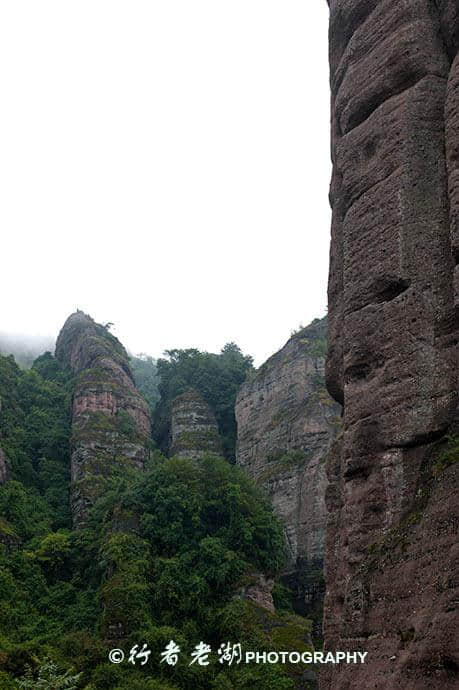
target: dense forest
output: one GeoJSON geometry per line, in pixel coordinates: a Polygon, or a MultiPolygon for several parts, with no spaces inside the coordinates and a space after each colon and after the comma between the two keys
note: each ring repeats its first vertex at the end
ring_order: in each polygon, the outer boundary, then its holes
{"type": "Polygon", "coordinates": [[[196,389],[214,412],[223,444],[224,454],[229,461],[234,461],[236,440],[236,424],[234,410],[237,391],[247,376],[253,369],[253,361],[251,357],[243,354],[235,343],[227,343],[218,355],[193,349],[176,349],[165,352],[167,358],[157,360],[160,400],[154,412],[153,437],[164,452],[168,448],[170,429],[170,410],[172,399],[191,388],[196,389]]]}
{"type": "Polygon", "coordinates": [[[130,363],[135,382],[138,389],[144,397],[153,413],[160,396],[159,391],[159,378],[158,369],[154,358],[143,353],[136,356],[130,356],[130,363]]]}
{"type": "MultiPolygon", "coordinates": [[[[288,590],[278,584],[274,590],[276,613],[271,613],[237,594],[259,572],[276,578],[285,560],[282,530],[267,501],[248,477],[226,459],[208,455],[200,463],[169,457],[152,448],[145,472],[127,472],[111,478],[109,487],[91,509],[85,527],[72,531],[69,506],[71,427],[71,405],[75,379],[49,352],[37,358],[29,370],[20,369],[12,356],[0,356],[0,443],[9,461],[9,479],[0,489],[0,688],[155,690],[257,688],[268,690],[293,688],[296,670],[287,666],[231,666],[221,663],[216,652],[222,643],[234,642],[255,650],[309,649],[309,622],[293,614],[288,590]],[[147,644],[151,654],[148,664],[111,664],[108,659],[112,639],[121,637],[125,653],[135,646],[147,644]],[[190,665],[190,654],[201,640],[212,648],[209,666],[190,665]],[[161,663],[161,654],[171,640],[182,650],[176,666],[161,663]]],[[[217,356],[195,350],[173,350],[156,363],[149,357],[130,358],[137,385],[155,413],[156,437],[160,442],[166,409],[175,396],[193,384],[214,408],[229,460],[234,454],[235,428],[233,408],[236,390],[252,367],[251,358],[243,355],[235,344],[229,344],[217,356]]]]}

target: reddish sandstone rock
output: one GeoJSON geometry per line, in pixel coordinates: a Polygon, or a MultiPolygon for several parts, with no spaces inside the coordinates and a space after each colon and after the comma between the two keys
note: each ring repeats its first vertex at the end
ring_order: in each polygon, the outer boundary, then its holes
{"type": "Polygon", "coordinates": [[[327,502],[329,513],[326,548],[325,644],[327,648],[368,650],[368,663],[360,668],[341,666],[322,674],[321,688],[333,690],[457,688],[459,667],[457,600],[458,596],[456,532],[459,518],[458,464],[436,473],[437,440],[456,431],[457,381],[456,340],[459,281],[454,278],[459,257],[457,230],[459,187],[457,144],[459,91],[457,87],[458,8],[456,2],[417,0],[330,0],[330,56],[332,99],[332,154],[334,169],[330,196],[333,214],[329,292],[330,346],[327,367],[328,388],[335,399],[344,402],[343,432],[329,456],[327,502]]]}
{"type": "Polygon", "coordinates": [[[72,414],[71,501],[73,518],[75,526],[83,526],[88,510],[104,489],[107,479],[115,473],[122,473],[130,469],[141,470],[148,455],[147,444],[150,438],[150,416],[147,404],[136,390],[125,349],[109,331],[79,310],[67,319],[56,343],[56,358],[65,366],[72,370],[76,377],[72,414]]]}

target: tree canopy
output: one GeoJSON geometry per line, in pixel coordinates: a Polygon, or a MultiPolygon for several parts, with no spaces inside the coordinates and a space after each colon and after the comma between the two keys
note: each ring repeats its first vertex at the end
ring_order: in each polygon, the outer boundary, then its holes
{"type": "Polygon", "coordinates": [[[153,436],[161,449],[166,452],[169,436],[170,405],[173,399],[191,388],[198,390],[215,414],[223,444],[225,457],[231,461],[234,460],[236,439],[236,423],[234,413],[234,408],[237,392],[247,375],[253,368],[253,361],[251,357],[243,354],[235,343],[227,343],[218,355],[193,349],[175,349],[165,352],[167,358],[159,359],[157,365],[160,380],[159,385],[160,401],[156,409],[153,426],[153,436]]]}

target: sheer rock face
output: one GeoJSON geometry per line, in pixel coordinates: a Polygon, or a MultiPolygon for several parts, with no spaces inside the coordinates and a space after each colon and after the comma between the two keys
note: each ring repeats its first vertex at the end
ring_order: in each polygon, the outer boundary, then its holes
{"type": "Polygon", "coordinates": [[[327,501],[329,513],[326,547],[325,643],[328,648],[368,650],[368,660],[364,667],[343,666],[322,674],[322,690],[457,687],[459,663],[457,628],[458,573],[458,464],[453,464],[440,472],[434,470],[443,435],[456,432],[457,368],[455,345],[457,334],[459,235],[459,119],[458,6],[456,1],[400,0],[330,0],[330,59],[332,98],[332,145],[333,173],[330,196],[333,210],[329,298],[329,352],[326,378],[331,395],[344,404],[343,432],[329,455],[327,501]]]}
{"type": "Polygon", "coordinates": [[[217,424],[214,413],[198,392],[194,390],[190,390],[174,399],[172,404],[171,421],[171,442],[169,455],[196,460],[200,459],[207,453],[222,455],[222,447],[217,424]]]}
{"type": "MultiPolygon", "coordinates": [[[[306,584],[309,563],[322,560],[326,516],[325,501],[326,478],[325,471],[325,457],[331,441],[339,426],[339,406],[333,403],[325,389],[324,374],[324,356],[326,344],[326,318],[296,333],[281,350],[271,357],[240,389],[236,403],[236,416],[238,429],[237,452],[237,463],[245,468],[256,481],[265,488],[272,500],[274,509],[283,521],[289,553],[289,563],[286,578],[298,594],[297,611],[304,613],[308,612],[308,594],[301,584],[306,584]]],[[[309,582],[307,590],[315,585],[309,582]]]]}
{"type": "Polygon", "coordinates": [[[148,406],[136,390],[125,349],[107,329],[93,321],[88,315],[78,311],[67,319],[56,343],[56,358],[66,367],[72,370],[76,377],[72,414],[71,501],[73,518],[75,526],[82,526],[88,509],[102,492],[108,478],[115,473],[121,473],[131,468],[141,470],[148,455],[146,444],[150,438],[150,418],[148,406]]]}

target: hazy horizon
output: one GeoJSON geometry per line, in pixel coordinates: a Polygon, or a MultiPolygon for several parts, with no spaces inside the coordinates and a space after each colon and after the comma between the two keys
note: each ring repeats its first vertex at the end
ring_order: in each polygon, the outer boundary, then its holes
{"type": "MultiPolygon", "coordinates": [[[[54,335],[48,334],[42,334],[12,333],[0,330],[0,354],[6,355],[13,354],[18,364],[29,366],[39,356],[47,351],[54,353],[55,346],[58,334],[54,335]]],[[[142,350],[140,351],[135,351],[126,343],[121,341],[130,356],[137,357],[144,355],[149,356],[156,360],[165,356],[165,351],[159,353],[155,353],[142,350]]],[[[294,331],[301,326],[307,326],[311,322],[298,324],[293,328],[285,336],[283,344],[288,341],[294,331]]],[[[266,360],[258,362],[254,359],[254,363],[257,368],[266,360]]],[[[277,352],[277,349],[268,355],[267,359],[277,352]]],[[[253,358],[253,353],[244,351],[244,355],[251,355],[253,358]]],[[[182,349],[193,348],[193,345],[185,346],[182,349]]],[[[226,342],[235,342],[239,345],[235,339],[226,342]]],[[[114,332],[114,328],[110,327],[111,332],[114,332]]],[[[209,349],[204,351],[212,352],[209,349]]],[[[168,349],[174,349],[173,346],[168,349]]]]}
{"type": "Polygon", "coordinates": [[[259,364],[284,344],[292,330],[325,314],[330,228],[328,194],[330,173],[327,3],[255,1],[159,3],[141,0],[133,6],[116,0],[72,4],[49,0],[41,4],[27,0],[0,6],[0,54],[8,68],[0,76],[3,97],[9,107],[2,110],[0,177],[4,193],[0,216],[4,236],[1,282],[3,301],[0,329],[11,334],[55,336],[69,314],[80,308],[99,322],[115,322],[113,331],[131,352],[146,352],[158,358],[166,349],[192,347],[217,353],[227,341],[234,341],[259,364]]]}

